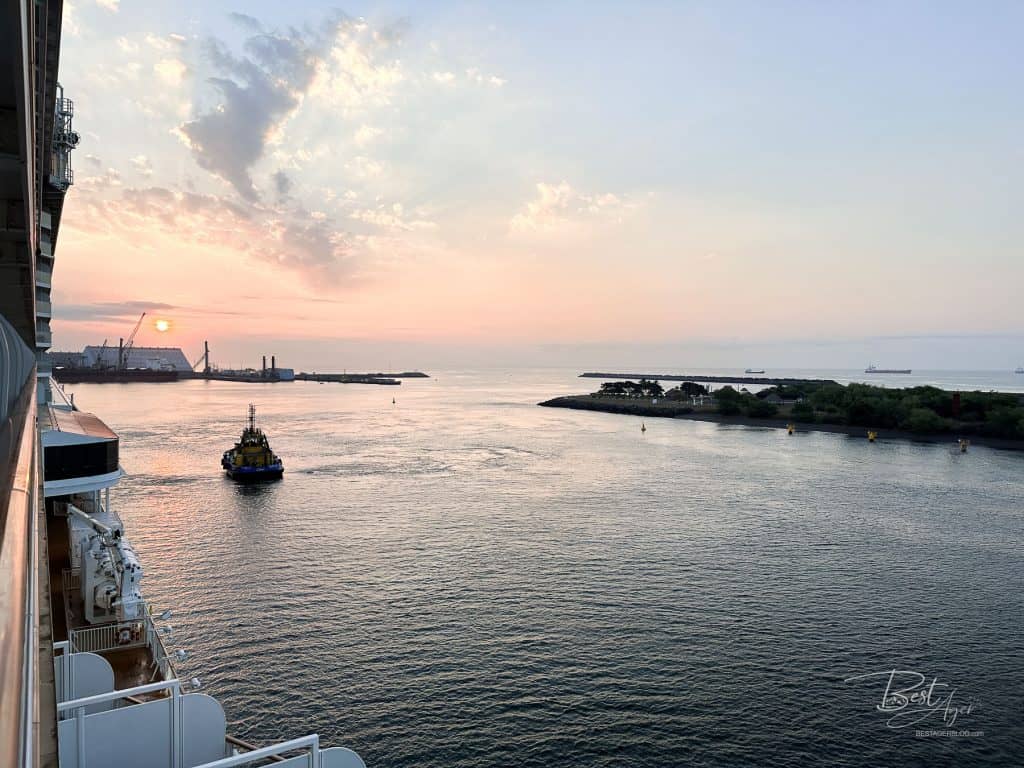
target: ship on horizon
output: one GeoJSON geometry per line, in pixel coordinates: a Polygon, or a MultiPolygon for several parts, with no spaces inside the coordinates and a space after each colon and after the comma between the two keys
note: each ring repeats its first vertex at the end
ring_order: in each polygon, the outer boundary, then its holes
{"type": "Polygon", "coordinates": [[[877,368],[874,364],[870,364],[865,370],[864,373],[881,374],[911,374],[913,369],[899,369],[877,368]]]}

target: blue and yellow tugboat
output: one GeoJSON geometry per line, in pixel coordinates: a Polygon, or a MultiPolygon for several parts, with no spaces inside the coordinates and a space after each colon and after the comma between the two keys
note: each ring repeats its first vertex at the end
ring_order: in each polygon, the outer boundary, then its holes
{"type": "Polygon", "coordinates": [[[223,454],[221,463],[230,478],[240,481],[281,479],[283,473],[283,461],[271,450],[264,432],[255,425],[255,406],[250,403],[248,424],[235,446],[223,454]]]}

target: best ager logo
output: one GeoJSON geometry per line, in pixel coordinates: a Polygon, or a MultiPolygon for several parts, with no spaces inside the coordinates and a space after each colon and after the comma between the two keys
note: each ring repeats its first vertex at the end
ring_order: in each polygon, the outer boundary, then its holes
{"type": "Polygon", "coordinates": [[[880,712],[887,715],[886,725],[893,729],[902,729],[915,726],[941,727],[949,730],[961,719],[971,714],[976,704],[973,700],[965,701],[956,698],[958,689],[940,681],[937,676],[929,680],[925,675],[914,671],[893,669],[852,676],[845,679],[846,683],[875,679],[884,684],[880,702],[875,708],[880,712]]]}

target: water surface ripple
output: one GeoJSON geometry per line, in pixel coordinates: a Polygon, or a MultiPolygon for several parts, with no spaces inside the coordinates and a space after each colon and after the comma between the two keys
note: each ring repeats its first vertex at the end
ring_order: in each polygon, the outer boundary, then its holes
{"type": "MultiPolygon", "coordinates": [[[[157,608],[173,607],[176,643],[192,653],[182,672],[197,677],[224,705],[233,734],[265,742],[317,731],[323,742],[354,747],[371,766],[733,766],[1024,765],[1024,582],[1024,456],[976,447],[963,457],[942,445],[878,443],[837,435],[734,428],[676,420],[648,420],[646,435],[632,417],[537,408],[538,400],[587,388],[570,371],[449,373],[392,387],[194,382],[163,385],[77,385],[77,400],[121,433],[125,478],[114,499],[146,568],[144,591],[157,608]],[[974,736],[921,736],[888,727],[878,710],[885,681],[843,682],[851,676],[893,669],[913,670],[956,687],[956,702],[975,706],[954,728],[985,732],[974,736]],[[239,432],[250,401],[286,464],[285,480],[272,486],[238,486],[222,477],[217,461],[239,432]]],[[[941,716],[933,715],[921,727],[942,729],[941,716]]]]}

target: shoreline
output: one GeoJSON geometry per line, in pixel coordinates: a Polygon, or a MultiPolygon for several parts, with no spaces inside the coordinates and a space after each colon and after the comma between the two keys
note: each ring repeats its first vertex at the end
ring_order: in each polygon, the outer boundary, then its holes
{"type": "MultiPolygon", "coordinates": [[[[673,418],[727,425],[779,429],[786,429],[791,422],[798,431],[809,431],[838,434],[867,439],[868,427],[816,422],[798,422],[791,419],[773,417],[762,418],[739,415],[727,416],[710,412],[696,412],[689,406],[672,403],[628,402],[607,400],[586,395],[560,396],[537,404],[542,407],[563,408],[614,414],[661,418],[673,418]]],[[[922,443],[956,445],[959,436],[953,432],[940,432],[920,433],[894,429],[875,429],[878,440],[899,440],[922,443]]],[[[1024,451],[1024,440],[1019,440],[971,434],[965,436],[972,445],[1015,451],[1024,451]]]]}

